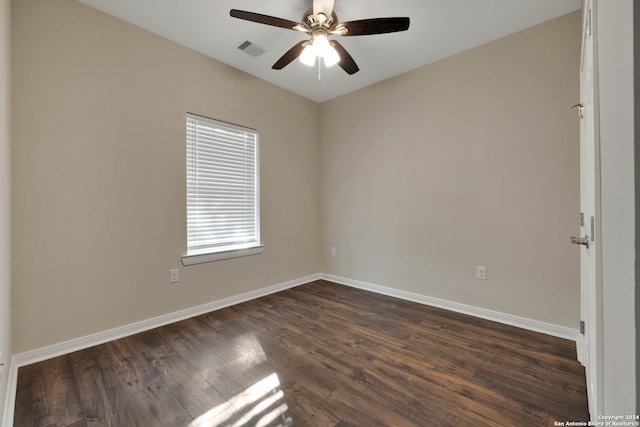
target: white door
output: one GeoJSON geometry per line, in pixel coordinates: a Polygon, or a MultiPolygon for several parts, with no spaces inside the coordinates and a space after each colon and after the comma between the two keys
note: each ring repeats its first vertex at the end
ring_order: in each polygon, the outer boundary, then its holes
{"type": "Polygon", "coordinates": [[[585,366],[591,420],[597,420],[597,415],[602,408],[602,398],[599,386],[602,382],[602,313],[601,304],[602,298],[600,274],[599,219],[599,165],[598,124],[596,64],[596,50],[594,45],[595,31],[595,8],[592,0],[585,0],[583,9],[582,50],[580,73],[580,105],[579,109],[580,119],[580,235],[572,238],[572,242],[580,245],[581,258],[581,328],[584,332],[578,345],[578,354],[580,362],[585,366]]]}

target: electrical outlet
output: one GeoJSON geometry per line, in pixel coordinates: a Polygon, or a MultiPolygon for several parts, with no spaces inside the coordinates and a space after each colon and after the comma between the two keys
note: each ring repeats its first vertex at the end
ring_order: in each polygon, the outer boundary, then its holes
{"type": "Polygon", "coordinates": [[[487,270],[486,266],[476,266],[476,279],[482,280],[486,280],[487,278],[487,270]]]}
{"type": "Polygon", "coordinates": [[[331,256],[335,256],[337,255],[337,251],[335,246],[333,246],[330,248],[330,252],[331,256]]]}
{"type": "Polygon", "coordinates": [[[172,269],[171,271],[170,269],[169,282],[170,283],[178,283],[179,281],[179,269],[172,269]]]}

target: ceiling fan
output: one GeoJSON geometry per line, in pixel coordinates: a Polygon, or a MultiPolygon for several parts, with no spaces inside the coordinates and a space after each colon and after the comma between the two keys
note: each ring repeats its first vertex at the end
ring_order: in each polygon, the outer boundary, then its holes
{"type": "Polygon", "coordinates": [[[355,36],[381,34],[408,30],[410,22],[409,17],[373,18],[339,23],[337,16],[333,10],[334,0],[313,0],[313,6],[305,12],[300,23],[284,19],[247,11],[231,9],[230,15],[236,18],[273,26],[302,32],[309,35],[310,39],[298,43],[283,55],[271,68],[278,70],[282,69],[298,57],[305,64],[311,66],[315,64],[316,57],[322,59],[327,67],[337,64],[350,75],[359,71],[359,67],[343,46],[337,40],[329,40],[329,36],[355,36]]]}

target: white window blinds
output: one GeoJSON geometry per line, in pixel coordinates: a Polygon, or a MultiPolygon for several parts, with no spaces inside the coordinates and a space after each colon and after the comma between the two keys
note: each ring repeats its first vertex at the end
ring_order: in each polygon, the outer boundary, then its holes
{"type": "Polygon", "coordinates": [[[258,167],[258,133],[254,130],[191,114],[187,114],[186,122],[187,158],[187,256],[197,255],[250,248],[260,245],[258,167]]]}

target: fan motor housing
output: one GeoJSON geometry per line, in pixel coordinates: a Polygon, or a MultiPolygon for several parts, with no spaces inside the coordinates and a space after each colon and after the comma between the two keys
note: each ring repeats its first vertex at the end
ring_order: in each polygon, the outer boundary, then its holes
{"type": "Polygon", "coordinates": [[[334,10],[329,18],[327,16],[323,23],[313,11],[313,8],[309,8],[302,16],[302,21],[306,23],[311,29],[321,26],[329,29],[335,24],[333,23],[339,22],[338,18],[334,10]]]}

